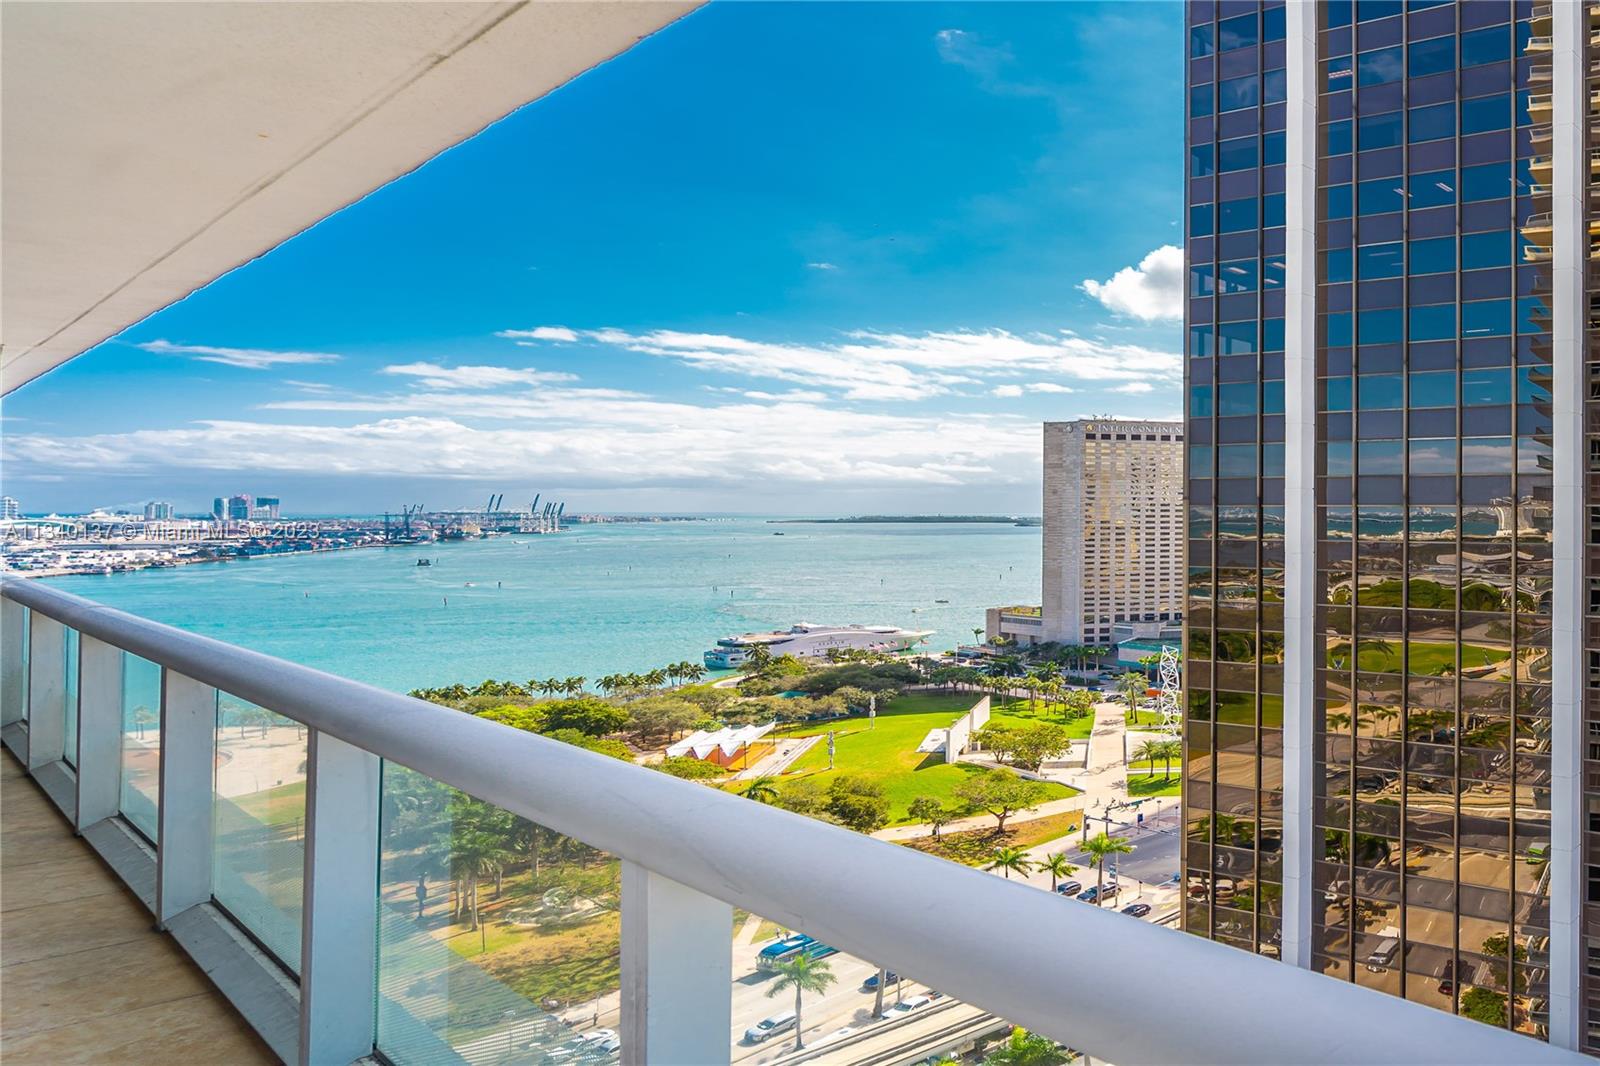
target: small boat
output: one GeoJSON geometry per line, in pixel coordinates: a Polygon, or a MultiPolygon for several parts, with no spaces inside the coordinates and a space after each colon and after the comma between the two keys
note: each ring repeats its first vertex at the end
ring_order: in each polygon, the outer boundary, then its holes
{"type": "Polygon", "coordinates": [[[463,587],[470,588],[475,587],[475,582],[466,582],[463,587]]]}
{"type": "Polygon", "coordinates": [[[429,559],[423,558],[417,560],[416,565],[418,567],[430,567],[433,562],[429,559]]]}
{"type": "Polygon", "coordinates": [[[934,602],[937,604],[948,604],[950,601],[947,599],[936,599],[934,602]]]}
{"type": "Polygon", "coordinates": [[[782,532],[775,532],[771,535],[776,536],[783,536],[786,534],[782,532]]]}

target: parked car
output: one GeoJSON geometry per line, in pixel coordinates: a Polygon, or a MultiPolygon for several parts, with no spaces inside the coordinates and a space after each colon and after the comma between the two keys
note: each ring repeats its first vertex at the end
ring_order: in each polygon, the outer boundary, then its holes
{"type": "Polygon", "coordinates": [[[1440,981],[1437,987],[1439,993],[1448,996],[1453,994],[1455,986],[1455,959],[1446,960],[1444,968],[1440,976],[1440,981]]]}
{"type": "Polygon", "coordinates": [[[920,995],[907,998],[890,1009],[898,1016],[903,1016],[926,1006],[932,1002],[932,997],[925,995],[920,995]]]}
{"type": "Polygon", "coordinates": [[[755,1026],[747,1029],[745,1035],[745,1041],[754,1044],[759,1044],[774,1036],[794,1028],[797,1020],[794,1011],[785,1011],[764,1019],[755,1026]]]}
{"type": "Polygon", "coordinates": [[[1083,885],[1077,881],[1069,880],[1058,884],[1055,891],[1066,896],[1074,896],[1083,890],[1083,885]]]}
{"type": "Polygon", "coordinates": [[[1114,882],[1108,882],[1101,886],[1092,886],[1077,896],[1080,901],[1102,904],[1106,901],[1115,899],[1119,891],[1119,886],[1114,882]]]}
{"type": "MultiPolygon", "coordinates": [[[[878,988],[879,974],[875,972],[866,978],[861,987],[863,991],[874,992],[878,988]]],[[[901,980],[898,974],[891,970],[884,973],[885,985],[892,985],[897,983],[901,980]]]]}
{"type": "Polygon", "coordinates": [[[616,1030],[606,1028],[595,1030],[575,1036],[558,1047],[549,1051],[546,1056],[552,1060],[559,1060],[573,1059],[579,1061],[592,1061],[601,1055],[607,1055],[619,1052],[621,1045],[620,1037],[616,1030]]]}
{"type": "Polygon", "coordinates": [[[1151,912],[1151,905],[1147,903],[1137,902],[1128,905],[1122,908],[1120,912],[1136,917],[1143,917],[1147,915],[1151,912]]]}

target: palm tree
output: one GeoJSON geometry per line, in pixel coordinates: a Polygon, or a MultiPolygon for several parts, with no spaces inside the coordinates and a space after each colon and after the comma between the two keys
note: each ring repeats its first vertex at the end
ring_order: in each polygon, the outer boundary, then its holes
{"type": "Polygon", "coordinates": [[[1151,739],[1140,743],[1131,755],[1131,761],[1135,763],[1142,762],[1153,763],[1163,757],[1158,749],[1162,741],[1151,739]]]}
{"type": "Polygon", "coordinates": [[[1140,671],[1129,671],[1122,676],[1119,686],[1129,705],[1129,719],[1130,723],[1136,719],[1140,702],[1148,690],[1149,685],[1148,680],[1140,671]]]}
{"type": "Polygon", "coordinates": [[[1103,906],[1104,865],[1107,858],[1113,855],[1131,853],[1134,849],[1130,844],[1123,840],[1111,837],[1103,831],[1084,842],[1082,849],[1097,869],[1096,906],[1103,906]]]}
{"type": "Polygon", "coordinates": [[[744,797],[759,803],[770,805],[777,803],[779,795],[776,778],[770,775],[763,775],[753,779],[743,793],[744,797]]]}
{"type": "Polygon", "coordinates": [[[990,863],[984,868],[988,870],[1001,869],[1008,880],[1012,871],[1016,871],[1020,876],[1024,876],[1033,869],[1034,864],[1028,857],[1025,849],[1012,846],[1004,846],[996,849],[990,863]]]}
{"type": "Polygon", "coordinates": [[[706,668],[700,663],[690,662],[686,661],[683,665],[682,675],[687,680],[691,682],[696,682],[703,678],[707,672],[706,668]]]}
{"type": "Polygon", "coordinates": [[[745,662],[752,672],[759,675],[769,666],[772,660],[772,654],[770,648],[765,644],[757,644],[751,646],[747,649],[745,662]]]}
{"type": "Polygon", "coordinates": [[[1176,739],[1164,739],[1148,745],[1151,749],[1150,760],[1161,759],[1164,764],[1164,779],[1170,780],[1172,773],[1172,763],[1174,759],[1182,760],[1182,742],[1176,739]]]}
{"type": "Polygon", "coordinates": [[[620,687],[620,675],[616,674],[608,674],[597,679],[596,684],[599,689],[605,694],[609,696],[620,687]]]}
{"type": "Polygon", "coordinates": [[[1048,872],[1051,877],[1051,890],[1054,891],[1061,879],[1069,876],[1077,871],[1077,867],[1068,862],[1065,853],[1055,853],[1037,862],[1037,869],[1048,872]]]}
{"type": "Polygon", "coordinates": [[[777,963],[773,969],[779,979],[765,992],[768,999],[792,988],[795,996],[794,1012],[795,1016],[795,1051],[803,1049],[802,996],[804,992],[822,993],[837,980],[828,961],[807,954],[803,951],[791,958],[777,963]]]}
{"type": "Polygon", "coordinates": [[[553,696],[564,689],[564,683],[562,679],[550,677],[537,682],[533,686],[547,696],[553,696]]]}
{"type": "Polygon", "coordinates": [[[575,696],[583,693],[587,678],[581,675],[566,678],[563,683],[562,688],[565,694],[575,696]]]}
{"type": "Polygon", "coordinates": [[[157,723],[158,719],[148,706],[140,705],[133,710],[132,720],[137,732],[137,736],[140,740],[144,738],[146,728],[157,723]]]}
{"type": "Polygon", "coordinates": [[[663,686],[666,680],[666,674],[664,670],[658,668],[650,671],[642,677],[643,683],[652,688],[659,688],[663,686]]]}
{"type": "Polygon", "coordinates": [[[480,924],[478,893],[478,882],[493,875],[508,861],[509,855],[500,838],[489,832],[473,827],[454,835],[451,844],[452,876],[465,882],[464,891],[470,914],[469,930],[477,930],[480,924]]]}

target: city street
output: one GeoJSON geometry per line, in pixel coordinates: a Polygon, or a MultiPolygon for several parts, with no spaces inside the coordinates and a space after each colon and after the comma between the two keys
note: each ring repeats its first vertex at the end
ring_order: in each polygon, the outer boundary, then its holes
{"type": "MultiPolygon", "coordinates": [[[[736,976],[733,985],[732,1062],[756,1064],[772,1062],[793,1052],[794,1030],[776,1035],[763,1044],[745,1043],[744,1033],[763,1019],[794,1008],[792,990],[767,999],[766,992],[777,977],[754,970],[755,956],[762,944],[743,949],[734,959],[736,976]]],[[[805,1028],[804,1035],[807,1048],[845,1028],[856,1030],[877,1024],[870,1018],[875,994],[862,988],[863,981],[877,972],[877,965],[840,953],[826,958],[837,980],[823,995],[805,994],[801,1015],[805,1028]]],[[[927,993],[926,987],[907,980],[901,984],[902,999],[927,993]]],[[[896,1004],[896,987],[891,984],[885,991],[885,1013],[896,1004]]]]}

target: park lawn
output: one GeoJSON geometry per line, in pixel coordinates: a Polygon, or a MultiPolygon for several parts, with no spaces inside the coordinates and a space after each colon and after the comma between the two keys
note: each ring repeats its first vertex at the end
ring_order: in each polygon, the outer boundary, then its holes
{"type": "MultiPolygon", "coordinates": [[[[1358,668],[1364,671],[1396,673],[1402,670],[1402,651],[1409,649],[1409,674],[1425,676],[1443,676],[1455,672],[1457,644],[1447,642],[1412,641],[1403,646],[1400,641],[1390,642],[1362,641],[1358,656],[1358,668]]],[[[1510,652],[1505,649],[1465,643],[1460,645],[1461,669],[1465,671],[1494,666],[1510,658],[1510,652]]],[[[1328,647],[1329,663],[1341,660],[1348,661],[1349,643],[1345,642],[1328,647]]]]}
{"type": "Polygon", "coordinates": [[[1013,728],[1019,728],[1042,723],[1050,723],[1064,726],[1069,737],[1074,740],[1088,740],[1094,727],[1095,716],[1092,712],[1075,719],[1069,719],[1059,713],[1046,712],[1043,707],[1032,702],[1020,700],[1009,706],[992,708],[989,723],[1013,728]]]}
{"type": "Polygon", "coordinates": [[[305,814],[305,781],[300,780],[230,799],[240,810],[263,825],[278,826],[293,824],[303,821],[305,814]]]}
{"type": "Polygon", "coordinates": [[[1016,821],[1021,815],[1013,815],[1006,832],[1000,835],[993,828],[960,832],[946,832],[936,841],[930,836],[902,842],[904,846],[969,866],[983,867],[989,863],[998,848],[1004,846],[1031,848],[1066,836],[1079,830],[1081,813],[1074,811],[1023,821],[1016,821]]]}
{"type": "Polygon", "coordinates": [[[1162,723],[1162,716],[1157,711],[1142,709],[1133,714],[1129,727],[1137,729],[1148,729],[1159,728],[1162,723]]]}
{"type": "Polygon", "coordinates": [[[614,910],[601,910],[585,921],[545,928],[518,926],[502,920],[505,912],[537,894],[526,871],[506,877],[502,897],[494,898],[492,879],[480,885],[481,929],[471,931],[465,923],[450,924],[441,939],[460,957],[471,960],[493,977],[534,1002],[550,996],[571,1002],[603,994],[620,988],[620,914],[614,910]]]}
{"type": "MultiPolygon", "coordinates": [[[[828,754],[825,739],[812,746],[780,780],[785,782],[806,778],[825,788],[834,775],[852,774],[878,781],[884,788],[890,803],[890,825],[911,822],[907,809],[918,796],[929,796],[951,806],[956,804],[954,789],[961,781],[984,768],[971,764],[947,764],[915,750],[931,729],[947,727],[977,700],[968,694],[904,693],[879,714],[871,730],[865,717],[846,718],[812,726],[812,732],[835,731],[836,754],[834,771],[827,770],[828,754]]],[[[1067,786],[1047,782],[1048,799],[1056,799],[1073,794],[1067,786]]]]}
{"type": "Polygon", "coordinates": [[[1139,774],[1129,773],[1126,780],[1127,790],[1130,796],[1137,798],[1176,796],[1180,794],[1182,777],[1181,773],[1175,765],[1174,772],[1170,778],[1165,777],[1159,769],[1154,773],[1139,774]]]}

